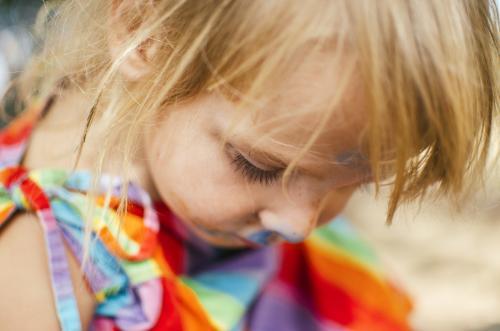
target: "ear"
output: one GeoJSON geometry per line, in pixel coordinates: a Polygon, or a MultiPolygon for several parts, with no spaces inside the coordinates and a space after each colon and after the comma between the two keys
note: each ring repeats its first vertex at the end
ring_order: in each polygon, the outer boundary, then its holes
{"type": "Polygon", "coordinates": [[[127,44],[141,26],[143,22],[143,16],[145,7],[144,3],[148,3],[151,1],[125,0],[109,0],[111,4],[110,9],[110,18],[108,40],[110,55],[113,61],[120,61],[119,71],[127,80],[136,81],[143,77],[151,71],[151,60],[155,53],[157,48],[152,38],[148,38],[143,41],[132,50],[127,50],[127,44]]]}

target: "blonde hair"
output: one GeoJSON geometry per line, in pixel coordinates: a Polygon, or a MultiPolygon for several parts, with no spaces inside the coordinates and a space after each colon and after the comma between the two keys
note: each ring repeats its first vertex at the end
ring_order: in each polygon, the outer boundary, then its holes
{"type": "MultiPolygon", "coordinates": [[[[392,219],[397,204],[423,195],[430,186],[437,184],[442,192],[458,193],[464,187],[466,175],[480,174],[483,168],[494,121],[498,113],[498,15],[494,1],[482,0],[397,1],[377,0],[298,1],[192,0],[127,0],[127,9],[120,15],[130,34],[115,59],[110,56],[108,41],[112,1],[92,0],[64,0],[59,5],[43,9],[38,24],[42,46],[20,79],[18,86],[27,100],[34,94],[45,96],[54,92],[63,80],[68,87],[84,89],[95,101],[81,142],[83,147],[86,133],[94,124],[96,118],[108,128],[103,140],[101,163],[119,140],[123,152],[123,167],[125,171],[142,130],[170,105],[184,101],[206,91],[220,90],[230,97],[255,101],[276,74],[288,70],[296,53],[307,43],[313,42],[310,52],[320,51],[325,47],[348,47],[361,74],[369,102],[369,122],[364,141],[368,153],[376,186],[380,186],[386,173],[394,174],[388,219],[392,219]],[[140,83],[126,81],[119,73],[120,65],[132,51],[148,47],[153,42],[157,48],[154,57],[147,59],[152,70],[140,83]]],[[[322,116],[317,131],[321,131],[331,114],[331,109],[322,116]]],[[[304,147],[309,148],[320,133],[315,133],[304,147]]],[[[341,88],[331,94],[343,93],[341,88]]],[[[353,71],[344,70],[346,77],[353,71]]]]}

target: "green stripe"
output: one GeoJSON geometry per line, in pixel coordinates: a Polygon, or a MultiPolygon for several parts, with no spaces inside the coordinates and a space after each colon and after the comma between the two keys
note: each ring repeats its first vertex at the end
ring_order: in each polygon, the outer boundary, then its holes
{"type": "Polygon", "coordinates": [[[241,319],[245,311],[245,309],[240,302],[233,297],[222,292],[211,289],[195,281],[195,280],[182,277],[182,281],[196,293],[201,303],[213,320],[224,330],[231,330],[241,319]]]}
{"type": "Polygon", "coordinates": [[[372,250],[357,237],[353,234],[349,235],[337,233],[334,229],[327,227],[323,227],[315,231],[311,237],[312,240],[319,240],[325,244],[333,246],[356,260],[360,263],[377,271],[380,271],[380,262],[372,250]]]}

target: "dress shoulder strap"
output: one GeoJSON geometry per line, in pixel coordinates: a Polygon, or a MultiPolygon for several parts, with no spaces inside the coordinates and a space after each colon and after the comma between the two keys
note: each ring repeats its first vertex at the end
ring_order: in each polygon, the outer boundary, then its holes
{"type": "Polygon", "coordinates": [[[20,164],[25,153],[33,129],[40,118],[42,118],[54,102],[55,98],[52,96],[45,100],[36,100],[30,103],[30,104],[24,111],[5,127],[0,132],[0,168],[11,166],[15,166],[20,164]]]}

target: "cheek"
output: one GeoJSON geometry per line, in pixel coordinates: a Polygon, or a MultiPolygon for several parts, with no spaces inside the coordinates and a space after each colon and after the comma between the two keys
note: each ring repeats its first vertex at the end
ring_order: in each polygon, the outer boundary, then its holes
{"type": "Polygon", "coordinates": [[[152,180],[161,199],[182,219],[211,227],[230,229],[234,220],[240,219],[253,207],[250,192],[236,180],[230,164],[217,141],[208,135],[201,134],[202,129],[193,125],[193,133],[185,132],[170,138],[166,145],[161,133],[151,139],[149,158],[149,168],[152,180]],[[192,139],[195,134],[197,139],[192,139]]]}

